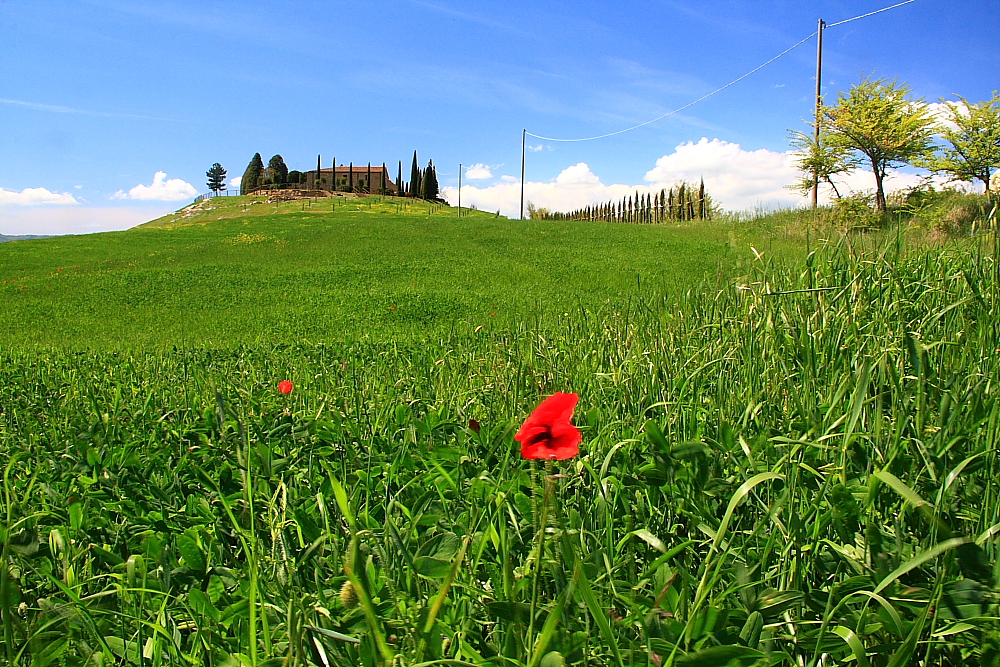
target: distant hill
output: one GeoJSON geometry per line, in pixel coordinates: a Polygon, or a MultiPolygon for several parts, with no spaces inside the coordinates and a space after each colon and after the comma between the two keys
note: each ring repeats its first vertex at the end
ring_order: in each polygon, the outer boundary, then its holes
{"type": "Polygon", "coordinates": [[[49,238],[54,235],[17,235],[11,236],[0,234],[0,243],[4,242],[36,239],[49,238]]]}

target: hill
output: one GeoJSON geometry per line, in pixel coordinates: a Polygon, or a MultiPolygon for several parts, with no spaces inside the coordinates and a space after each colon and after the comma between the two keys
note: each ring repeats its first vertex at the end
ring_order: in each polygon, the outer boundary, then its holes
{"type": "MultiPolygon", "coordinates": [[[[996,236],[983,234],[960,244],[911,248],[868,231],[817,243],[796,262],[787,230],[741,242],[734,223],[673,227],[513,221],[422,204],[369,200],[294,206],[215,201],[126,232],[23,242],[1,247],[0,456],[4,462],[0,629],[10,665],[139,663],[237,665],[408,665],[814,664],[909,664],[916,649],[934,665],[990,664],[1000,627],[995,591],[1000,423],[996,236]],[[527,461],[514,435],[540,401],[558,391],[579,396],[571,427],[580,431],[579,453],[564,461],[527,461]]],[[[565,413],[537,420],[529,444],[536,449],[572,434],[565,413]]]]}
{"type": "Polygon", "coordinates": [[[714,273],[721,261],[733,262],[731,230],[719,225],[669,227],[510,220],[468,209],[460,219],[455,208],[395,198],[342,198],[276,204],[235,196],[205,201],[128,231],[56,238],[0,246],[0,288],[12,314],[0,324],[0,345],[119,349],[201,345],[220,347],[263,341],[399,340],[423,337],[456,327],[548,321],[573,311],[623,304],[641,291],[663,294],[691,285],[714,273]]]}
{"type": "Polygon", "coordinates": [[[0,243],[16,241],[40,239],[53,237],[50,235],[6,235],[0,234],[0,243]]]}

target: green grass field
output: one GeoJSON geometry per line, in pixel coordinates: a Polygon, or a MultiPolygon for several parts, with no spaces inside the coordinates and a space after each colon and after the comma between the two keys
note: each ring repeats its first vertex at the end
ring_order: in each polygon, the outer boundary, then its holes
{"type": "Polygon", "coordinates": [[[876,666],[998,664],[1000,657],[996,551],[1000,522],[1000,335],[1000,252],[993,234],[946,246],[905,247],[875,234],[801,242],[723,223],[681,227],[522,222],[396,203],[339,202],[336,211],[244,204],[235,199],[212,202],[221,208],[121,233],[0,245],[5,315],[0,341],[0,447],[4,461],[0,587],[4,659],[11,665],[578,665],[872,665],[876,666]],[[539,401],[557,390],[579,393],[580,457],[548,465],[522,460],[512,434],[539,401]],[[286,397],[275,386],[286,378],[296,386],[286,397]]]}
{"type": "Polygon", "coordinates": [[[641,287],[642,293],[662,293],[696,285],[720,265],[737,261],[729,231],[721,227],[693,226],[671,228],[513,221],[474,211],[459,219],[455,209],[390,199],[368,203],[376,198],[332,201],[320,200],[308,209],[301,203],[251,204],[244,216],[244,198],[218,198],[189,216],[175,215],[126,232],[57,238],[0,245],[0,289],[9,314],[0,324],[0,346],[111,349],[142,349],[193,346],[230,347],[237,344],[346,341],[367,338],[384,341],[422,339],[455,328],[555,319],[570,311],[626,302],[641,287]]]}

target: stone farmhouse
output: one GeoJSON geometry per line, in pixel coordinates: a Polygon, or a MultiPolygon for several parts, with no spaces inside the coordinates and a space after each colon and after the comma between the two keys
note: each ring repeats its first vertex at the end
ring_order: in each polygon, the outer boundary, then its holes
{"type": "Polygon", "coordinates": [[[302,188],[306,190],[314,190],[379,194],[397,194],[397,186],[391,179],[385,165],[370,165],[364,166],[339,166],[328,168],[323,168],[302,173],[302,188]]]}

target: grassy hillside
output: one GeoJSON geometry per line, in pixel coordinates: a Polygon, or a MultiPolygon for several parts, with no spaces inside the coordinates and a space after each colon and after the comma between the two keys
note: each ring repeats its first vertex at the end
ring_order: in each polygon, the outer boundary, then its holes
{"type": "Polygon", "coordinates": [[[986,235],[956,246],[903,249],[869,234],[822,242],[794,258],[796,245],[719,225],[677,228],[506,221],[479,213],[460,220],[448,209],[403,210],[339,202],[336,211],[281,210],[223,200],[125,233],[9,244],[0,251],[5,303],[17,309],[0,348],[0,457],[6,462],[0,504],[0,663],[15,665],[304,665],[550,667],[740,665],[991,665],[1000,659],[997,550],[1000,546],[1000,243],[986,235]],[[579,456],[552,465],[524,460],[512,435],[540,400],[558,390],[580,394],[573,421],[583,433],[579,456]]]}
{"type": "Polygon", "coordinates": [[[618,306],[642,290],[663,294],[697,283],[724,264],[737,262],[729,229],[710,225],[675,227],[623,226],[600,223],[518,222],[472,210],[459,219],[456,209],[391,199],[319,200],[311,207],[299,202],[281,204],[247,203],[246,198],[219,198],[128,231],[3,244],[0,249],[0,289],[9,316],[0,321],[0,345],[120,349],[189,345],[228,346],[250,342],[329,341],[368,338],[383,340],[423,337],[437,330],[552,318],[582,308],[596,309],[609,302],[618,306]]]}

